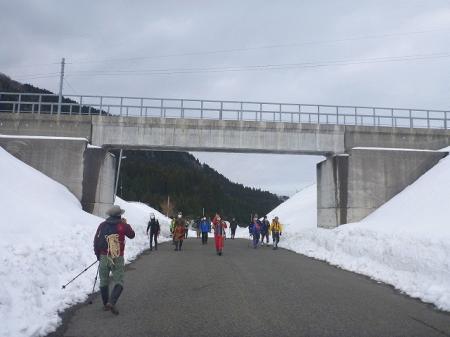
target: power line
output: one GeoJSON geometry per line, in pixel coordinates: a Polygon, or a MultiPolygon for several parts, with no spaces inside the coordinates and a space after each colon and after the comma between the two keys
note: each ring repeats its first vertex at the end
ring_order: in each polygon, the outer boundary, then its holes
{"type": "Polygon", "coordinates": [[[34,75],[28,76],[20,76],[14,78],[17,80],[22,80],[20,81],[29,80],[37,79],[50,78],[58,77],[60,76],[59,73],[51,75],[52,74],[50,74],[38,76],[32,76],[34,75]]]}
{"type": "Polygon", "coordinates": [[[67,75],[64,79],[64,81],[73,92],[75,94],[77,94],[77,90],[74,89],[72,85],[71,85],[67,79],[67,75]]]}
{"type": "Polygon", "coordinates": [[[51,63],[45,63],[31,64],[13,65],[7,67],[10,68],[26,68],[35,67],[50,66],[54,66],[58,64],[60,64],[60,62],[53,62],[51,63]]]}
{"type": "Polygon", "coordinates": [[[396,56],[390,56],[351,60],[346,59],[340,60],[318,61],[292,63],[274,64],[249,65],[245,66],[212,67],[196,68],[172,68],[160,69],[138,70],[108,70],[86,71],[74,71],[70,72],[70,76],[117,76],[140,75],[162,75],[183,74],[206,73],[231,72],[253,71],[276,70],[280,70],[298,68],[315,68],[333,66],[342,66],[392,62],[401,62],[422,60],[444,58],[450,57],[450,52],[444,52],[446,53],[419,54],[396,56]]]}
{"type": "Polygon", "coordinates": [[[89,60],[84,61],[82,60],[73,60],[72,63],[75,64],[102,63],[138,60],[162,58],[173,57],[188,56],[209,55],[249,51],[265,49],[297,47],[307,45],[338,43],[372,39],[389,38],[438,32],[447,32],[450,30],[441,28],[442,29],[434,29],[426,30],[395,33],[391,33],[375,35],[370,35],[351,37],[336,39],[315,40],[293,43],[277,44],[261,46],[224,49],[205,51],[198,51],[178,53],[155,55],[109,59],[89,60]]]}
{"type": "MultiPolygon", "coordinates": [[[[297,69],[309,69],[336,66],[346,66],[366,64],[372,64],[394,62],[405,62],[444,58],[450,57],[450,52],[440,52],[442,53],[420,54],[393,56],[377,57],[362,59],[349,59],[318,61],[308,61],[293,63],[269,64],[217,67],[178,68],[129,70],[113,70],[71,71],[66,73],[73,77],[117,76],[148,75],[164,75],[187,74],[200,74],[213,73],[236,72],[263,71],[297,69]]],[[[47,74],[35,74],[16,78],[19,80],[30,80],[59,77],[59,73],[49,73],[47,74]]]]}

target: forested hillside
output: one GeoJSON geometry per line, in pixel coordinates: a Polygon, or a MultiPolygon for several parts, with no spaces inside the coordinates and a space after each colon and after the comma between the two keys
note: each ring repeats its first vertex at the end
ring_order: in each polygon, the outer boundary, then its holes
{"type": "MultiPolygon", "coordinates": [[[[121,176],[121,181],[123,197],[127,200],[139,200],[149,204],[165,213],[167,209],[167,200],[170,195],[170,212],[174,213],[180,211],[190,217],[197,217],[202,215],[203,208],[208,216],[217,211],[226,218],[235,217],[242,223],[247,223],[252,213],[263,215],[281,203],[280,198],[274,194],[231,182],[225,177],[207,165],[199,163],[191,154],[180,152],[126,151],[126,159],[122,161],[121,176]]],[[[229,165],[234,165],[238,167],[238,163],[229,162],[229,165]]]]}

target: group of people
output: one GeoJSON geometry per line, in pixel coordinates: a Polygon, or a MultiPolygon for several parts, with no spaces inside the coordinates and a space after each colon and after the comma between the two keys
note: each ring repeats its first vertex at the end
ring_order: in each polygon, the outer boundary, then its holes
{"type": "Polygon", "coordinates": [[[266,245],[270,244],[269,243],[269,235],[272,235],[273,245],[274,250],[278,249],[278,245],[280,238],[282,234],[282,226],[277,215],[270,223],[266,216],[264,216],[262,221],[258,219],[257,215],[253,217],[253,221],[249,226],[249,233],[253,240],[253,248],[257,248],[260,241],[263,246],[266,239],[266,245]]]}
{"type": "MultiPolygon", "coordinates": [[[[205,217],[201,218],[196,225],[198,234],[201,234],[202,244],[205,245],[208,241],[208,234],[213,230],[217,256],[218,255],[222,255],[224,243],[223,242],[225,237],[227,225],[225,221],[221,218],[219,214],[216,214],[211,222],[205,217]]],[[[170,227],[173,243],[175,246],[175,251],[181,251],[182,247],[183,241],[187,236],[189,226],[187,222],[183,217],[181,211],[176,218],[172,219],[170,227]]],[[[153,246],[151,242],[149,246],[153,246]]],[[[197,236],[199,239],[200,235],[197,236]]],[[[234,234],[232,236],[234,239],[234,234]]]]}
{"type": "MultiPolygon", "coordinates": [[[[94,239],[94,252],[99,262],[100,291],[104,310],[109,311],[116,315],[119,314],[116,304],[123,290],[124,260],[125,238],[133,239],[136,233],[122,216],[125,211],[119,206],[115,205],[107,211],[108,218],[98,226],[94,239]],[[110,294],[109,287],[109,276],[111,272],[114,286],[110,294]]],[[[265,215],[262,221],[255,215],[252,222],[249,226],[249,232],[253,239],[253,247],[257,248],[259,241],[264,245],[264,238],[268,245],[270,232],[273,239],[273,249],[277,249],[279,240],[282,233],[282,227],[277,216],[270,223],[265,215]]],[[[208,241],[208,234],[212,231],[214,235],[215,246],[217,255],[221,256],[223,252],[225,236],[228,225],[217,212],[211,221],[203,216],[197,224],[197,230],[201,234],[202,244],[206,245],[208,241]]],[[[188,225],[181,212],[172,221],[170,229],[175,247],[175,251],[181,251],[184,239],[187,238],[188,225]]],[[[161,228],[159,222],[152,212],[146,231],[150,241],[150,250],[158,249],[158,238],[161,228]]],[[[234,239],[238,222],[233,218],[230,223],[231,238],[234,239]]]]}

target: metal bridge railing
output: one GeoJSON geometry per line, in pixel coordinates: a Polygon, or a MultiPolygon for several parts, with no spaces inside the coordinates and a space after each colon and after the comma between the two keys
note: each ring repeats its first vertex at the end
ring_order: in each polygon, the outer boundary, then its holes
{"type": "Polygon", "coordinates": [[[58,102],[58,95],[51,94],[18,93],[0,92],[0,112],[42,114],[58,115],[58,111],[65,115],[98,115],[121,116],[178,118],[194,118],[203,119],[261,121],[300,123],[350,125],[377,126],[416,128],[433,128],[448,129],[449,123],[450,111],[436,110],[374,107],[321,105],[261,102],[181,99],[80,95],[65,95],[61,103],[58,102]]]}

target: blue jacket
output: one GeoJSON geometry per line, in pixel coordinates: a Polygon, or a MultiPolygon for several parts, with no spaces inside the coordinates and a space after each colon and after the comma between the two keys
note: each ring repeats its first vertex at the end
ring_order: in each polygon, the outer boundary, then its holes
{"type": "Polygon", "coordinates": [[[249,225],[249,233],[253,235],[262,233],[261,232],[261,229],[262,225],[260,221],[258,220],[257,220],[255,225],[253,222],[249,225]]]}
{"type": "Polygon", "coordinates": [[[202,220],[200,223],[200,229],[202,233],[209,232],[211,228],[211,225],[209,221],[207,220],[202,220]]]}

